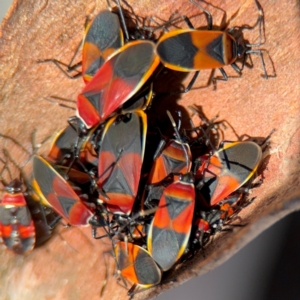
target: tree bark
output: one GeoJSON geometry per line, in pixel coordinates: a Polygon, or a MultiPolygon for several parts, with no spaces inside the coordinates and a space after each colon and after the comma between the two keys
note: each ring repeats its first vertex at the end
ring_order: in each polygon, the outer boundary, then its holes
{"type": "MultiPolygon", "coordinates": [[[[299,39],[299,4],[295,1],[261,1],[265,16],[266,43],[262,47],[268,50],[276,68],[277,78],[261,79],[262,69],[260,58],[252,54],[254,68],[245,68],[241,79],[230,78],[228,82],[218,82],[216,91],[211,87],[195,89],[177,99],[172,98],[160,99],[159,110],[162,114],[168,109],[175,110],[180,108],[187,120],[189,112],[188,105],[199,105],[209,120],[217,115],[231,125],[239,136],[266,137],[274,127],[277,131],[272,135],[270,157],[264,173],[264,184],[253,191],[254,202],[240,212],[239,216],[247,226],[218,234],[205,250],[206,258],[199,253],[191,260],[179,266],[175,271],[173,281],[136,295],[136,299],[151,299],[164,291],[215,268],[230,257],[264,230],[288,214],[300,208],[299,144],[300,138],[299,115],[299,61],[300,54],[299,39]]],[[[31,152],[30,135],[37,128],[37,142],[41,141],[66,126],[66,119],[75,112],[52,104],[43,99],[54,95],[74,100],[84,85],[82,79],[69,80],[53,64],[36,64],[37,59],[55,58],[64,62],[69,61],[82,37],[86,15],[93,16],[106,7],[106,1],[79,0],[75,1],[54,1],[16,0],[2,24],[0,43],[0,132],[14,138],[31,152]]],[[[127,290],[118,285],[113,275],[116,270],[112,258],[103,254],[111,248],[109,241],[93,239],[89,228],[66,228],[59,226],[49,241],[25,257],[16,255],[0,247],[0,299],[125,299],[127,290]]],[[[205,18],[195,6],[184,0],[143,0],[129,0],[137,16],[156,16],[166,20],[177,10],[183,15],[194,16],[191,20],[196,27],[205,25],[205,18]]],[[[215,7],[205,6],[212,12],[215,26],[220,26],[223,16],[220,6],[227,14],[227,20],[232,18],[229,27],[245,24],[252,25],[256,22],[257,12],[254,2],[249,0],[245,1],[231,0],[226,2],[213,0],[215,7]]],[[[1,148],[6,148],[22,167],[29,156],[9,140],[1,139],[1,148]]],[[[202,71],[195,86],[204,86],[210,75],[210,71],[202,71]]],[[[224,131],[226,140],[237,140],[233,130],[228,127],[224,131]]],[[[257,38],[257,30],[246,32],[246,36],[251,42],[257,38]]],[[[265,55],[268,73],[272,75],[272,67],[269,58],[265,55]]],[[[49,143],[41,147],[40,154],[48,153],[49,143]]],[[[237,76],[229,65],[225,71],[231,76],[237,76]]],[[[169,82],[164,82],[160,88],[169,87],[169,82]]]]}

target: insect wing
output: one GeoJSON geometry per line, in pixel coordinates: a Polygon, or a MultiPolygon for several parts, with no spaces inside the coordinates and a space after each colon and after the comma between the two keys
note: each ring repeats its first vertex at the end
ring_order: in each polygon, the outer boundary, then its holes
{"type": "Polygon", "coordinates": [[[166,33],[162,36],[157,45],[156,51],[162,62],[166,67],[174,70],[187,72],[205,69],[221,68],[225,65],[233,63],[236,58],[234,54],[235,41],[228,33],[220,31],[184,29],[182,30],[177,30],[166,33]]]}
{"type": "Polygon", "coordinates": [[[210,202],[211,206],[217,204],[248,181],[255,173],[258,167],[262,157],[262,151],[259,145],[253,142],[248,141],[246,142],[239,142],[233,143],[216,152],[211,159],[213,163],[208,165],[208,170],[203,174],[208,174],[204,180],[208,183],[211,197],[210,202]],[[212,176],[212,174],[216,174],[216,176],[212,176]]]}
{"type": "Polygon", "coordinates": [[[192,184],[180,181],[176,181],[165,189],[158,206],[148,233],[147,243],[149,252],[153,258],[164,271],[169,270],[183,254],[187,244],[190,235],[195,203],[195,194],[194,185],[192,184]]]}
{"type": "Polygon", "coordinates": [[[51,146],[51,148],[47,156],[47,157],[51,162],[56,163],[61,162],[66,156],[70,154],[74,147],[75,142],[78,137],[78,135],[74,128],[69,125],[64,129],[59,132],[56,136],[51,146]]]}
{"type": "Polygon", "coordinates": [[[161,272],[159,268],[151,256],[148,251],[141,247],[133,244],[132,243],[118,242],[115,246],[114,250],[118,265],[118,269],[123,277],[144,288],[148,288],[152,286],[160,283],[161,279],[161,272]]]}
{"type": "Polygon", "coordinates": [[[154,53],[154,49],[155,45],[149,41],[135,41],[127,44],[118,50],[106,61],[93,78],[86,86],[78,97],[77,102],[77,115],[85,124],[87,128],[94,126],[103,121],[136,93],[152,74],[159,63],[159,59],[154,53]]]}
{"type": "Polygon", "coordinates": [[[106,202],[110,211],[125,214],[130,214],[137,193],[141,174],[141,171],[145,148],[145,140],[147,128],[147,119],[146,115],[142,110],[122,117],[118,116],[111,119],[106,125],[100,147],[98,172],[99,176],[98,185],[105,192],[109,198],[106,202]]]}
{"type": "Polygon", "coordinates": [[[39,196],[46,203],[50,206],[69,223],[74,226],[87,225],[89,220],[93,214],[81,201],[77,195],[63,177],[45,160],[42,157],[34,156],[33,161],[33,187],[39,196]]]}
{"type": "Polygon", "coordinates": [[[82,55],[82,68],[83,78],[85,82],[89,82],[98,70],[104,63],[109,56],[124,44],[123,35],[120,25],[119,19],[117,15],[107,10],[106,10],[99,13],[90,24],[87,29],[83,46],[82,55]]]}
{"type": "Polygon", "coordinates": [[[0,205],[0,222],[1,234],[3,241],[7,248],[18,254],[26,254],[34,248],[35,242],[35,227],[29,210],[24,196],[22,193],[18,193],[14,194],[6,193],[3,197],[2,201],[0,205]]]}
{"type": "Polygon", "coordinates": [[[148,180],[148,184],[158,183],[159,182],[166,178],[169,174],[174,173],[180,173],[185,174],[190,171],[191,165],[191,155],[190,148],[188,144],[184,144],[178,141],[174,140],[170,140],[164,148],[161,154],[155,160],[151,169],[148,180]],[[185,156],[187,152],[188,157],[185,156]],[[186,151],[182,148],[185,147],[186,151]]]}

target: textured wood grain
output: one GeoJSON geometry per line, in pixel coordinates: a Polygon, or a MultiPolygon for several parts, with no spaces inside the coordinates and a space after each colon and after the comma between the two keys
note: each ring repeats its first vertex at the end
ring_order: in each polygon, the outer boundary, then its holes
{"type": "MultiPolygon", "coordinates": [[[[300,166],[299,151],[300,132],[299,123],[299,55],[299,6],[296,1],[262,1],[266,23],[266,42],[263,48],[268,49],[276,67],[277,77],[267,80],[261,79],[262,67],[258,57],[253,56],[254,68],[244,70],[242,78],[218,83],[218,91],[213,91],[212,87],[191,91],[180,99],[162,99],[159,107],[163,114],[167,106],[172,109],[181,108],[187,117],[188,111],[183,108],[193,104],[201,106],[206,116],[211,119],[216,115],[229,122],[239,135],[247,134],[258,137],[266,136],[273,128],[277,130],[272,137],[270,161],[264,173],[265,179],[263,185],[254,191],[255,201],[241,212],[240,216],[247,227],[235,228],[233,232],[219,234],[206,250],[206,260],[201,254],[178,268],[173,281],[141,294],[136,295],[136,299],[148,299],[193,277],[209,271],[226,260],[265,229],[286,215],[300,208],[299,170],[300,166]]],[[[17,0],[2,25],[0,43],[0,132],[14,137],[30,150],[30,133],[37,128],[37,140],[41,141],[66,125],[66,119],[74,113],[42,100],[51,95],[74,99],[83,86],[82,78],[73,81],[68,79],[51,64],[37,64],[36,60],[54,57],[67,63],[81,39],[86,15],[94,15],[106,6],[106,1],[79,0],[75,1],[53,1],[17,0]]],[[[101,299],[126,299],[126,290],[117,284],[113,275],[115,271],[113,260],[108,257],[107,279],[103,252],[110,249],[109,241],[93,241],[89,228],[65,228],[61,226],[48,242],[25,257],[15,255],[0,247],[0,299],[73,299],[99,299],[103,283],[108,279],[101,299]]],[[[187,1],[163,0],[141,1],[129,0],[137,15],[156,15],[166,20],[175,9],[189,16],[198,15],[198,10],[187,1]]],[[[229,19],[236,16],[229,25],[254,24],[256,20],[256,9],[253,1],[215,1],[213,5],[224,8],[229,19]]],[[[0,147],[8,148],[21,166],[28,156],[12,143],[2,139],[0,147]]],[[[216,25],[221,24],[222,11],[210,7],[216,25]]],[[[204,86],[210,73],[204,71],[196,85],[204,86]]],[[[198,26],[205,26],[205,19],[203,15],[191,19],[198,26]]],[[[237,139],[229,127],[225,132],[226,139],[237,139]]],[[[266,58],[267,70],[272,73],[270,62],[266,58]]],[[[229,66],[227,74],[236,75],[229,66]]],[[[255,39],[255,33],[249,33],[249,39],[255,39]]]]}

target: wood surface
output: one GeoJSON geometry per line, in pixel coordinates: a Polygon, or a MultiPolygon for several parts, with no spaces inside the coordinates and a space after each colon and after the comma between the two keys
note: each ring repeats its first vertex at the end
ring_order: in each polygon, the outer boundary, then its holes
{"type": "MultiPolygon", "coordinates": [[[[300,208],[299,171],[300,167],[299,150],[300,137],[299,116],[299,72],[300,56],[299,5],[296,0],[291,1],[261,0],[265,16],[266,43],[262,47],[268,50],[275,66],[277,77],[266,80],[261,77],[263,71],[259,57],[252,56],[254,67],[245,69],[241,78],[233,78],[226,82],[218,82],[217,91],[213,90],[212,86],[191,91],[178,99],[170,98],[160,99],[159,110],[163,114],[167,108],[173,111],[181,107],[187,120],[189,112],[186,108],[189,104],[200,106],[209,120],[218,114],[220,119],[229,122],[239,136],[265,137],[275,128],[271,141],[270,157],[264,173],[264,184],[253,191],[254,202],[242,211],[239,216],[247,226],[234,228],[233,232],[219,233],[206,249],[206,259],[200,252],[191,260],[177,268],[172,281],[136,295],[135,299],[151,299],[164,291],[211,270],[225,261],[264,230],[288,214],[300,208]]],[[[69,61],[82,37],[86,15],[93,16],[106,7],[106,1],[79,0],[75,1],[54,1],[16,0],[3,22],[0,37],[0,132],[15,138],[31,152],[30,135],[37,128],[37,141],[39,142],[66,126],[66,120],[74,112],[48,102],[43,99],[54,95],[74,100],[84,85],[82,79],[69,80],[52,64],[36,64],[37,59],[55,58],[65,62],[69,61]]],[[[103,253],[110,250],[110,241],[92,239],[90,228],[66,228],[59,226],[49,241],[26,256],[18,256],[0,246],[0,299],[11,300],[60,299],[126,299],[126,289],[117,284],[113,259],[103,253]]],[[[179,0],[128,0],[136,15],[144,16],[156,16],[166,20],[177,10],[182,14],[195,17],[191,19],[195,26],[205,26],[205,19],[196,7],[187,1],[179,0]]],[[[222,8],[227,14],[227,20],[231,20],[229,27],[245,24],[252,25],[256,22],[257,12],[254,2],[233,0],[224,1],[212,0],[214,7],[205,5],[213,14],[215,27],[221,24],[223,16],[222,8]]],[[[0,149],[7,148],[21,166],[29,156],[8,140],[1,139],[0,149]]],[[[210,71],[203,71],[195,86],[204,86],[210,75],[210,71]]],[[[226,140],[237,140],[233,130],[228,127],[224,131],[226,140]]],[[[257,39],[257,31],[245,32],[250,41],[257,39]]],[[[272,66],[266,55],[267,72],[272,75],[272,66]]],[[[230,66],[225,68],[227,73],[232,76],[236,75],[230,66]]],[[[47,153],[47,144],[38,153],[47,153]]],[[[165,86],[172,86],[172,82],[165,81],[165,86]]]]}

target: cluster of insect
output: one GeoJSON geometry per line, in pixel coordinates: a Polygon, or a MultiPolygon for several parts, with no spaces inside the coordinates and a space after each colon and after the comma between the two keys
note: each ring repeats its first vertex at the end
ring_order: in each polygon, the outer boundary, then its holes
{"type": "MultiPolygon", "coordinates": [[[[263,62],[264,76],[268,77],[264,64],[262,50],[255,50],[243,38],[242,31],[250,27],[237,27],[222,31],[212,30],[212,15],[195,2],[190,1],[207,15],[208,23],[207,30],[195,30],[187,17],[173,17],[162,25],[129,27],[131,15],[125,14],[119,2],[116,10],[106,10],[99,13],[87,27],[82,49],[81,72],[71,76],[69,72],[78,70],[79,65],[64,68],[64,64],[54,59],[43,60],[53,62],[70,77],[82,76],[86,85],[77,97],[76,116],[69,119],[69,125],[55,136],[48,156],[44,158],[35,154],[32,158],[33,171],[30,180],[12,180],[10,184],[1,179],[6,188],[0,207],[0,228],[3,241],[7,248],[19,254],[26,254],[34,248],[36,240],[42,243],[50,237],[52,229],[62,218],[69,226],[90,226],[94,239],[109,239],[112,244],[112,250],[120,276],[133,284],[128,293],[132,295],[139,289],[149,288],[160,283],[165,273],[192,256],[198,250],[203,251],[214,235],[229,225],[238,212],[250,202],[246,196],[251,181],[256,175],[267,147],[266,139],[260,144],[254,141],[220,142],[217,122],[202,120],[201,125],[182,128],[181,112],[165,112],[165,120],[159,120],[152,104],[156,99],[154,87],[159,73],[166,69],[184,72],[196,72],[186,91],[167,91],[171,94],[186,92],[191,89],[200,70],[220,68],[223,77],[213,79],[214,85],[218,79],[228,80],[223,66],[230,65],[240,74],[246,58],[251,53],[258,54],[263,62]],[[189,28],[168,31],[168,27],[179,19],[184,20],[189,28]],[[236,61],[242,61],[242,67],[237,66],[236,61]],[[24,183],[27,187],[27,193],[23,187],[24,183]]],[[[254,27],[262,28],[263,16],[260,4],[255,1],[260,14],[254,27]]],[[[8,170],[8,162],[14,160],[6,153],[7,161],[3,160],[1,175],[8,170]]]]}

